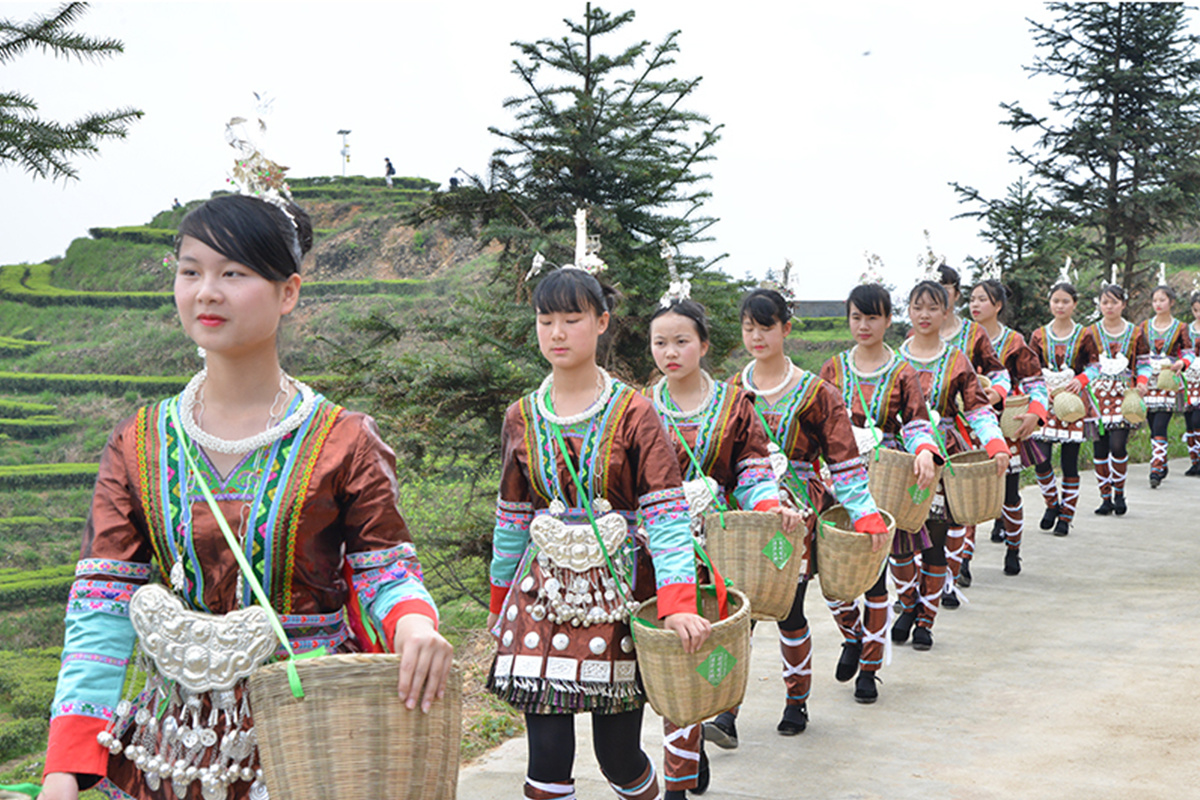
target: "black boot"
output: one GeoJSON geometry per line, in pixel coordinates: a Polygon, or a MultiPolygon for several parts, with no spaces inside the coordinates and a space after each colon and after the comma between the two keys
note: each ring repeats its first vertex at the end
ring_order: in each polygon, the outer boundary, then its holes
{"type": "Polygon", "coordinates": [[[901,612],[897,617],[892,628],[891,635],[893,642],[901,644],[908,641],[911,629],[916,619],[916,610],[909,610],[901,612]]]}
{"type": "Polygon", "coordinates": [[[843,642],[842,651],[837,664],[835,675],[837,682],[848,682],[857,672],[862,650],[860,642],[843,642]]]}
{"type": "Polygon", "coordinates": [[[1123,516],[1127,511],[1127,506],[1124,494],[1122,493],[1118,492],[1113,494],[1113,505],[1114,513],[1118,516],[1123,516]]]}
{"type": "Polygon", "coordinates": [[[964,558],[961,565],[960,572],[956,585],[962,588],[969,588],[973,580],[970,568],[971,558],[964,558]]]}
{"type": "Polygon", "coordinates": [[[806,728],[808,723],[808,716],[806,704],[786,706],[781,720],[777,726],[777,731],[783,736],[793,736],[803,732],[806,728]]]}
{"type": "Polygon", "coordinates": [[[1060,507],[1057,505],[1047,507],[1040,524],[1041,530],[1050,530],[1055,524],[1060,512],[1060,507]]]}
{"type": "Polygon", "coordinates": [[[1193,462],[1189,468],[1184,474],[1186,476],[1191,476],[1195,477],[1200,476],[1200,461],[1196,462],[1193,462]]]}
{"type": "Polygon", "coordinates": [[[856,683],[854,695],[855,701],[862,704],[870,704],[875,702],[878,698],[878,691],[875,683],[879,680],[876,672],[863,670],[859,673],[856,683]]]}
{"type": "Polygon", "coordinates": [[[730,712],[726,711],[718,715],[714,720],[704,723],[702,733],[703,739],[723,749],[736,749],[739,743],[736,725],[736,717],[730,712]]]}
{"type": "Polygon", "coordinates": [[[1068,536],[1071,523],[1067,520],[1060,518],[1055,525],[1054,534],[1056,536],[1068,536]]]}
{"type": "MultiPolygon", "coordinates": [[[[961,603],[955,591],[951,589],[947,588],[942,595],[940,604],[942,608],[956,609],[960,607],[961,603]]],[[[916,643],[915,636],[914,638],[914,647],[916,643]]]]}
{"type": "Polygon", "coordinates": [[[914,650],[923,651],[931,650],[933,643],[931,632],[928,628],[922,627],[918,627],[913,631],[912,638],[912,646],[914,650]]]}
{"type": "Polygon", "coordinates": [[[704,746],[703,727],[702,732],[700,746],[700,754],[697,784],[690,792],[694,795],[701,795],[705,793],[709,787],[711,776],[709,761],[704,746]]]}
{"type": "Polygon", "coordinates": [[[1016,575],[1020,573],[1021,569],[1021,559],[1019,553],[1019,549],[1013,548],[1009,548],[1006,553],[1003,572],[1007,575],[1016,575]]]}
{"type": "Polygon", "coordinates": [[[1004,534],[1003,519],[1001,518],[997,518],[994,523],[990,538],[991,541],[997,543],[1003,542],[1005,538],[1004,534]]]}
{"type": "Polygon", "coordinates": [[[1115,505],[1109,497],[1104,497],[1100,506],[1096,508],[1094,512],[1096,515],[1107,516],[1111,514],[1115,509],[1115,505]]]}

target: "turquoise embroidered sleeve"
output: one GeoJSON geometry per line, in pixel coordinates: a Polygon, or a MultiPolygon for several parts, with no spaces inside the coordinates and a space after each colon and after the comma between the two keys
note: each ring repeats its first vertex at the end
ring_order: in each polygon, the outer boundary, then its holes
{"type": "Polygon", "coordinates": [[[901,435],[904,448],[909,454],[916,454],[919,448],[924,445],[937,447],[931,423],[925,419],[914,419],[902,426],[901,435]]]}
{"type": "Polygon", "coordinates": [[[529,528],[534,516],[532,502],[513,502],[498,498],[493,533],[493,552],[489,572],[492,585],[500,587],[510,586],[514,578],[518,564],[530,541],[529,528]]]}
{"type": "Polygon", "coordinates": [[[738,508],[749,510],[764,500],[779,500],[779,489],[768,458],[748,458],[736,464],[737,482],[732,494],[738,508]]]}
{"type": "Polygon", "coordinates": [[[834,496],[847,510],[853,522],[867,516],[879,512],[868,488],[867,470],[861,457],[829,465],[834,496]]]}
{"type": "Polygon", "coordinates": [[[347,560],[355,571],[353,578],[356,591],[377,625],[382,630],[383,621],[392,609],[401,603],[411,600],[421,600],[437,613],[436,605],[423,584],[423,574],[413,545],[406,543],[387,550],[347,555],[347,560]]]}
{"type": "Polygon", "coordinates": [[[1003,439],[1003,435],[994,412],[990,407],[980,407],[964,414],[965,419],[981,443],[985,444],[994,439],[1003,439]]]}
{"type": "Polygon", "coordinates": [[[653,492],[639,497],[638,503],[649,540],[649,549],[653,560],[657,589],[672,584],[694,584],[696,579],[688,508],[682,487],[653,492]]]}

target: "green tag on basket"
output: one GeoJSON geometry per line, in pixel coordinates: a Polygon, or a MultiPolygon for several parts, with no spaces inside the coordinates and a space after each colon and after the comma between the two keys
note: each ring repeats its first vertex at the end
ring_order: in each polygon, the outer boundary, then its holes
{"type": "Polygon", "coordinates": [[[783,569],[790,559],[794,551],[794,547],[780,531],[769,541],[762,551],[771,562],[779,569],[783,569]]]}
{"type": "Polygon", "coordinates": [[[919,504],[925,501],[929,496],[931,489],[920,489],[917,484],[914,484],[907,490],[914,504],[919,504]]]}
{"type": "Polygon", "coordinates": [[[737,660],[724,646],[719,646],[702,662],[696,668],[697,672],[716,688],[732,670],[737,660]]]}

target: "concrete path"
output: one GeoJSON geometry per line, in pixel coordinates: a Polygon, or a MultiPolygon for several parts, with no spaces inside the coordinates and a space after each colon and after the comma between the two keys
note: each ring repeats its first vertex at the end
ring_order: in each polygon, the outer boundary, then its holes
{"type": "MultiPolygon", "coordinates": [[[[1080,512],[1070,536],[1059,538],[1037,529],[1043,506],[1035,486],[1024,492],[1027,513],[1022,574],[1011,578],[1002,573],[1004,546],[989,541],[990,526],[979,532],[968,605],[940,613],[929,653],[899,645],[881,674],[880,701],[867,707],[853,702],[853,684],[838,684],[832,676],[842,641],[818,592],[809,591],[807,611],[814,639],[814,675],[808,731],[791,739],[774,732],[784,700],[774,624],[757,626],[750,684],[739,722],[740,748],[730,752],[709,746],[713,778],[705,799],[759,798],[1007,800],[1011,798],[1200,798],[1200,479],[1183,477],[1187,462],[1174,461],[1169,479],[1157,490],[1148,489],[1148,467],[1133,465],[1128,481],[1129,513],[1123,518],[1094,516],[1098,498],[1092,473],[1084,473],[1080,512]]],[[[524,737],[508,742],[461,770],[459,798],[521,798],[526,758],[524,737]]],[[[575,772],[579,800],[612,798],[591,753],[590,723],[580,718],[575,772]]],[[[642,743],[657,765],[661,765],[661,723],[648,708],[642,743]]]]}

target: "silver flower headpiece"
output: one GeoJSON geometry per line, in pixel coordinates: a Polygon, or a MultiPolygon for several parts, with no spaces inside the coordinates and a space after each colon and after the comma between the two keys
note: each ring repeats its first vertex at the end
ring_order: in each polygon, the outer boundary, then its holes
{"type": "Polygon", "coordinates": [[[1165,262],[1160,261],[1158,273],[1158,281],[1157,285],[1166,285],[1167,281],[1166,276],[1166,267],[1165,262]]]}
{"type": "Polygon", "coordinates": [[[660,306],[664,308],[669,307],[673,302],[690,299],[691,282],[688,276],[681,277],[675,264],[673,248],[664,240],[660,245],[660,254],[668,266],[669,284],[667,290],[660,299],[660,306]]]}
{"type": "MultiPolygon", "coordinates": [[[[228,144],[239,153],[228,181],[243,195],[255,197],[280,208],[295,225],[295,219],[288,207],[293,201],[290,189],[285,179],[288,168],[269,159],[263,154],[261,146],[246,127],[251,122],[246,117],[234,116],[226,125],[225,137],[228,144]]],[[[263,117],[268,113],[273,100],[269,100],[255,92],[255,97],[258,102],[252,115],[258,136],[266,134],[267,126],[263,117]]]]}
{"type": "Polygon", "coordinates": [[[776,291],[789,303],[795,302],[796,297],[795,293],[792,288],[790,279],[792,270],[794,265],[791,259],[785,259],[785,263],[782,272],[781,276],[775,286],[776,291]]]}
{"type": "MultiPolygon", "coordinates": [[[[607,269],[607,265],[597,254],[601,249],[600,237],[596,235],[589,236],[587,232],[587,210],[583,208],[578,208],[574,216],[576,230],[575,247],[575,259],[573,264],[562,265],[562,269],[572,268],[581,270],[594,276],[607,269]]],[[[539,252],[534,257],[532,266],[525,278],[526,282],[540,273],[547,262],[543,255],[539,252]]]]}
{"type": "Polygon", "coordinates": [[[882,273],[883,262],[881,258],[878,254],[870,253],[864,250],[864,257],[867,263],[867,268],[860,276],[858,283],[859,285],[884,284],[884,279],[882,273]]]}
{"type": "Polygon", "coordinates": [[[1114,262],[1111,264],[1110,271],[1110,285],[1118,285],[1119,279],[1119,269],[1118,264],[1114,262]]]}
{"type": "Polygon", "coordinates": [[[988,256],[980,270],[980,276],[981,280],[994,280],[998,282],[1002,280],[1002,267],[993,256],[988,256]]]}
{"type": "Polygon", "coordinates": [[[1077,270],[1073,271],[1071,268],[1072,262],[1071,257],[1067,256],[1058,276],[1057,282],[1062,283],[1074,283],[1077,279],[1077,270]]]}

